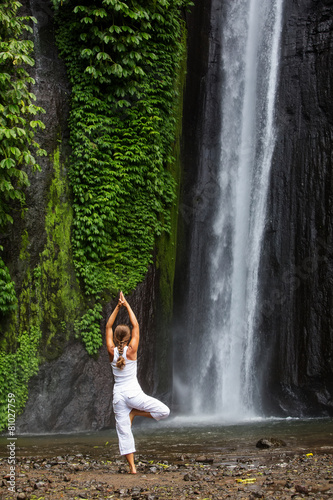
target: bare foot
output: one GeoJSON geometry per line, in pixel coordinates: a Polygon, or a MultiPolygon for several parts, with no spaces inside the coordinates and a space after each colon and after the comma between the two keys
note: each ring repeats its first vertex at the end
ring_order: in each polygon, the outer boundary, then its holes
{"type": "Polygon", "coordinates": [[[140,416],[144,417],[153,418],[150,413],[142,410],[138,410],[134,408],[133,407],[129,415],[130,421],[132,426],[132,423],[135,416],[140,416]]]}
{"type": "Polygon", "coordinates": [[[134,454],[132,453],[125,455],[127,461],[130,469],[130,474],[136,474],[136,469],[134,461],[134,454]]]}

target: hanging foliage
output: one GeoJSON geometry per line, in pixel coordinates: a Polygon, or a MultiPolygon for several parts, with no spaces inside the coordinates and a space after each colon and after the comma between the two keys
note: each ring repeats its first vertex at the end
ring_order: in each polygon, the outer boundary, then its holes
{"type": "MultiPolygon", "coordinates": [[[[26,68],[35,64],[31,54],[33,50],[33,42],[24,38],[24,33],[33,31],[30,24],[37,21],[31,16],[18,16],[18,10],[22,5],[19,1],[2,1],[0,8],[0,195],[0,230],[13,221],[11,211],[13,202],[19,202],[21,208],[24,204],[25,199],[24,188],[30,184],[25,168],[30,167],[34,170],[39,168],[34,156],[46,154],[34,140],[35,132],[38,127],[44,128],[43,124],[36,116],[45,111],[41,108],[34,105],[35,96],[30,90],[31,85],[35,83],[28,73],[26,68]]],[[[17,302],[14,286],[7,267],[0,257],[0,275],[1,280],[0,295],[0,311],[3,315],[13,310],[17,302]]]]}
{"type": "Polygon", "coordinates": [[[175,182],[170,172],[173,161],[173,144],[175,140],[175,105],[177,98],[175,83],[184,45],[182,41],[183,26],[181,9],[191,4],[188,0],[164,0],[123,2],[118,0],[99,0],[94,2],[70,0],[54,0],[58,29],[57,41],[60,52],[66,63],[68,76],[72,87],[70,122],[70,140],[72,151],[69,174],[74,198],[73,248],[76,271],[81,279],[91,307],[77,324],[77,330],[82,335],[89,353],[95,353],[101,344],[99,321],[101,317],[101,297],[106,294],[114,294],[121,289],[127,294],[143,279],[151,262],[156,238],[164,231],[170,231],[170,212],[175,196],[175,182]]]}

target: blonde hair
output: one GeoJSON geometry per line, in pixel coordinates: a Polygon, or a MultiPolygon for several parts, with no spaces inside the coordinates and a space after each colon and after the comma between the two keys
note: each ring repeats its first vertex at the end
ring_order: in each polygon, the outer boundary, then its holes
{"type": "Polygon", "coordinates": [[[129,341],[131,336],[131,332],[129,327],[126,325],[118,325],[115,330],[114,333],[114,342],[117,348],[119,353],[119,357],[116,363],[116,367],[120,369],[123,369],[126,363],[126,362],[123,356],[123,352],[125,345],[127,345],[129,341]]]}

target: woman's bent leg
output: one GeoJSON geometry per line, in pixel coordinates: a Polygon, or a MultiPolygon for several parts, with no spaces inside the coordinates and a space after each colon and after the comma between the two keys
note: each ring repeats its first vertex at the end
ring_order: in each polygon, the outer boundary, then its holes
{"type": "Polygon", "coordinates": [[[149,416],[157,420],[163,419],[168,417],[170,413],[170,409],[163,403],[155,398],[148,396],[143,392],[131,398],[129,398],[130,404],[135,412],[135,414],[132,413],[133,417],[141,414],[138,412],[143,412],[140,416],[149,416]]]}
{"type": "Polygon", "coordinates": [[[140,416],[148,418],[153,418],[150,413],[142,410],[138,410],[134,408],[133,408],[130,413],[130,417],[131,425],[135,416],[140,416]]]}

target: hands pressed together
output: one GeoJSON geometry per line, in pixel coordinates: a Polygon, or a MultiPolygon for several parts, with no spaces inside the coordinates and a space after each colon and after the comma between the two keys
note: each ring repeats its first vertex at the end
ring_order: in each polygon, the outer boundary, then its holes
{"type": "Polygon", "coordinates": [[[119,296],[118,305],[119,307],[126,306],[127,301],[126,300],[124,296],[122,291],[121,291],[119,296]]]}

